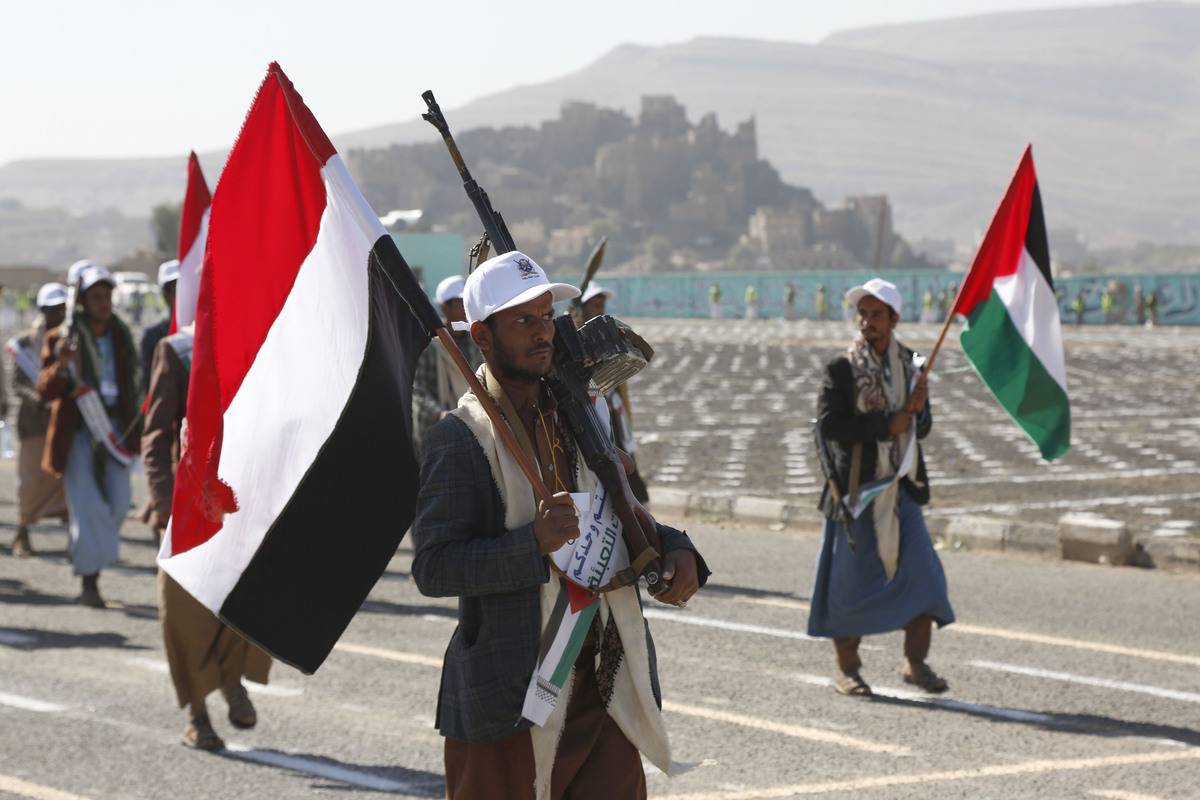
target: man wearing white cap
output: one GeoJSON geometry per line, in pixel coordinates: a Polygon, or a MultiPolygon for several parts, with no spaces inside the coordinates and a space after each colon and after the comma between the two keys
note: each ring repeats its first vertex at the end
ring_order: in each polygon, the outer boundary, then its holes
{"type": "Polygon", "coordinates": [[[817,437],[828,479],[819,504],[826,517],[809,618],[808,635],[833,638],[840,673],[834,688],[849,696],[869,696],[872,691],[860,674],[862,663],[858,653],[861,636],[904,629],[905,681],[934,694],[947,691],[947,683],[927,665],[933,622],[941,626],[954,622],[943,569],[925,525],[921,509],[931,494],[919,442],[930,433],[932,417],[927,400],[927,388],[913,352],[895,339],[894,332],[903,305],[900,293],[891,282],[875,278],[848,291],[845,298],[857,311],[858,335],[846,353],[829,362],[818,400],[817,437]]]}
{"type": "Polygon", "coordinates": [[[142,380],[141,389],[143,396],[147,391],[150,378],[153,355],[158,343],[173,331],[176,289],[180,271],[180,262],[175,258],[162,263],[159,268],[157,277],[159,286],[167,309],[167,316],[159,322],[144,329],[140,344],[140,359],[142,380]]]}
{"type": "Polygon", "coordinates": [[[106,268],[92,265],[81,272],[77,281],[81,294],[71,332],[62,325],[46,334],[37,389],[51,407],[42,467],[54,476],[63,478],[70,516],[71,556],[75,573],[82,578],[83,590],[78,602],[94,608],[106,607],[98,588],[99,572],[117,559],[120,527],[130,508],[131,491],[128,454],[139,448],[141,424],[137,354],[128,327],[113,313],[112,294],[115,282],[106,268]],[[85,419],[83,408],[96,410],[85,419]]]}
{"type": "MultiPolygon", "coordinates": [[[[578,448],[543,379],[551,369],[554,347],[554,302],[579,296],[575,287],[549,282],[539,266],[521,252],[511,252],[482,263],[467,280],[464,293],[466,321],[454,327],[468,330],[486,359],[479,378],[501,410],[522,450],[555,495],[548,501],[539,501],[474,394],[465,394],[454,411],[431,429],[422,452],[421,489],[414,526],[413,578],[424,595],[459,597],[459,622],[446,651],[435,724],[445,738],[445,769],[448,800],[483,797],[630,800],[646,797],[642,755],[666,771],[670,766],[669,747],[662,719],[653,649],[635,585],[605,593],[552,713],[538,726],[524,718],[543,636],[554,637],[565,611],[556,612],[564,580],[551,570],[549,555],[579,536],[579,517],[569,493],[596,487],[596,478],[578,458],[578,448]]],[[[657,598],[669,604],[687,600],[708,574],[685,533],[657,525],[664,550],[664,574],[673,586],[657,598]]]]}
{"type": "MultiPolygon", "coordinates": [[[[426,432],[448,412],[456,407],[459,399],[468,389],[468,384],[439,340],[435,340],[421,355],[414,376],[413,407],[415,436],[418,447],[426,432]]],[[[435,297],[448,327],[467,321],[462,298],[466,280],[463,276],[455,275],[442,280],[436,288],[435,297]]],[[[473,369],[478,369],[484,359],[467,331],[454,330],[454,338],[464,356],[473,369]]]]}
{"type": "Polygon", "coordinates": [[[28,528],[44,517],[59,517],[65,519],[67,512],[62,480],[45,472],[41,466],[50,414],[49,406],[37,391],[37,383],[41,367],[41,355],[46,332],[61,325],[66,314],[67,291],[63,284],[49,283],[39,289],[36,300],[39,316],[32,329],[10,341],[6,347],[15,364],[12,386],[19,403],[17,416],[18,454],[18,528],[12,550],[14,556],[27,557],[33,553],[28,528]]]}

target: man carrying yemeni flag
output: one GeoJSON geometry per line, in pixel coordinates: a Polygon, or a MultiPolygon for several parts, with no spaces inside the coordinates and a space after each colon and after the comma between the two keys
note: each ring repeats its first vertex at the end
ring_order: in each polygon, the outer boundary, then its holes
{"type": "Polygon", "coordinates": [[[941,627],[955,621],[943,569],[925,525],[921,508],[930,498],[929,482],[919,442],[929,434],[933,423],[924,380],[919,380],[913,352],[894,337],[902,305],[900,293],[891,282],[875,278],[847,292],[846,299],[856,308],[859,333],[847,352],[829,363],[818,400],[816,432],[820,448],[828,455],[828,480],[819,505],[826,517],[809,618],[808,635],[833,638],[840,674],[834,686],[842,695],[871,696],[871,690],[860,674],[862,663],[858,651],[862,636],[905,629],[905,681],[933,693],[945,692],[949,685],[926,664],[934,621],[941,627]]]}
{"type": "MultiPolygon", "coordinates": [[[[572,436],[556,414],[556,404],[543,379],[551,369],[554,344],[553,302],[579,296],[574,286],[549,283],[539,265],[515,250],[485,262],[466,280],[464,303],[470,334],[486,359],[478,376],[511,425],[522,450],[555,494],[551,502],[536,503],[532,488],[474,394],[464,394],[457,409],[431,429],[422,449],[421,488],[413,531],[415,550],[412,574],[424,595],[459,597],[459,623],[445,654],[436,724],[445,738],[447,798],[570,798],[624,800],[647,797],[641,756],[668,772],[670,756],[650,635],[635,584],[604,593],[598,600],[553,571],[550,556],[580,536],[580,516],[570,492],[601,492],[596,476],[583,464],[572,436]]],[[[660,524],[656,526],[665,551],[664,577],[674,581],[657,600],[681,605],[707,580],[708,570],[686,534],[660,524]]],[[[604,502],[589,505],[599,519],[604,502]]]]}

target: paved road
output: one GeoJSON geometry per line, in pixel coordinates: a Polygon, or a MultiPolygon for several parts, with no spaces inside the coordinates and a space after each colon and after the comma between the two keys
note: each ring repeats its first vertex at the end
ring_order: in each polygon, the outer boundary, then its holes
{"type": "MultiPolygon", "coordinates": [[[[1200,577],[986,554],[944,553],[959,623],[936,635],[932,662],[952,683],[952,693],[936,701],[901,690],[899,636],[870,639],[865,674],[880,693],[874,701],[839,698],[827,685],[832,666],[830,645],[804,638],[807,593],[818,542],[811,534],[702,526],[691,531],[716,571],[712,585],[683,611],[652,611],[676,761],[695,766],[673,780],[651,773],[651,797],[709,800],[827,796],[865,798],[1197,798],[1200,787],[1200,577]]],[[[179,745],[184,719],[174,705],[155,615],[153,551],[146,528],[131,522],[126,526],[122,566],[105,574],[101,586],[118,607],[96,612],[70,603],[78,587],[62,560],[63,532],[49,526],[34,533],[41,557],[19,562],[0,549],[0,796],[63,800],[86,798],[440,797],[442,790],[440,741],[431,726],[440,657],[454,625],[452,603],[421,597],[407,575],[412,554],[403,547],[327,663],[314,678],[277,666],[270,687],[253,694],[262,719],[257,730],[241,734],[224,725],[222,700],[213,697],[213,714],[232,749],[215,757],[179,745]]],[[[0,537],[10,538],[13,507],[0,501],[0,537]]],[[[0,463],[0,497],[11,496],[11,462],[0,463]]]]}

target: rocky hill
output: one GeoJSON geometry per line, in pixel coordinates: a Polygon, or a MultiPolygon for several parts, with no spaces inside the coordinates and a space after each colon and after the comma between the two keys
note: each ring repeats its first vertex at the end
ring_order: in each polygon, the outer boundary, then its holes
{"type": "MultiPolygon", "coordinates": [[[[690,109],[714,111],[723,122],[755,117],[760,152],[789,183],[807,186],[828,202],[859,193],[887,193],[893,201],[896,227],[913,237],[952,238],[968,245],[982,232],[1026,142],[1033,141],[1050,227],[1077,228],[1093,246],[1122,246],[1141,240],[1200,243],[1200,160],[1194,156],[1200,143],[1200,4],[1146,3],[1063,10],[1028,11],[846,31],[814,45],[708,37],[663,47],[620,46],[587,67],[555,80],[496,93],[446,112],[457,129],[533,125],[555,118],[567,100],[583,100],[636,115],[643,95],[672,94],[690,109]]],[[[129,214],[145,214],[151,204],[175,199],[182,191],[183,157],[177,159],[113,162],[19,162],[0,167],[0,194],[33,207],[58,206],[81,212],[107,203],[129,214]]],[[[334,137],[342,149],[434,140],[433,130],[415,118],[422,104],[413,97],[413,121],[334,137]]],[[[219,154],[204,165],[215,172],[219,154]]]]}

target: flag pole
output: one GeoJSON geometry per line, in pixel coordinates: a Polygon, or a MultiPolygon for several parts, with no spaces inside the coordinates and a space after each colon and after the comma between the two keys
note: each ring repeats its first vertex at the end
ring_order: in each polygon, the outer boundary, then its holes
{"type": "Polygon", "coordinates": [[[943,324],[938,338],[930,355],[922,369],[920,378],[923,382],[932,369],[954,317],[954,309],[958,307],[958,302],[973,270],[974,264],[972,270],[968,270],[960,283],[953,302],[943,324]]]}

